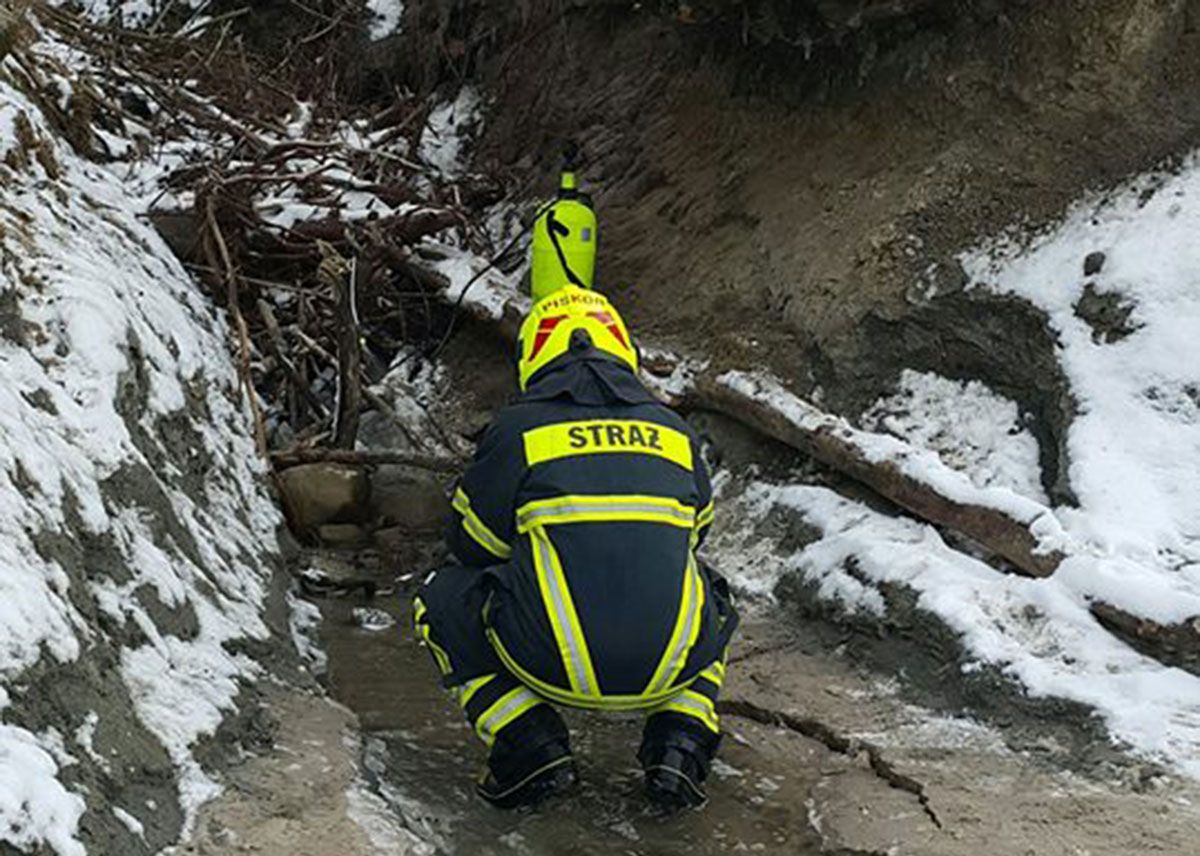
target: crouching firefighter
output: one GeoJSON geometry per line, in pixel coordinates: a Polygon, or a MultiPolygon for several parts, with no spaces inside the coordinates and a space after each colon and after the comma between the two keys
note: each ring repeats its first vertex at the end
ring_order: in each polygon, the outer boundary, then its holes
{"type": "Polygon", "coordinates": [[[569,285],[537,303],[520,331],[520,397],[496,416],[455,494],[449,544],[460,565],[446,566],[430,576],[414,601],[416,627],[477,734],[491,749],[478,792],[501,808],[530,804],[572,785],[576,777],[566,728],[553,703],[602,711],[643,711],[648,714],[638,755],[651,799],[671,809],[703,804],[703,784],[721,737],[715,705],[725,672],[725,651],[737,621],[724,581],[697,560],[696,551],[713,519],[712,489],[696,438],[678,415],[655,400],[636,379],[637,356],[621,318],[601,294],[569,285]]]}
{"type": "MultiPolygon", "coordinates": [[[[724,580],[698,561],[696,553],[713,518],[712,489],[696,438],[682,418],[652,397],[637,378],[638,357],[624,322],[607,300],[575,275],[551,290],[540,281],[535,234],[534,306],[519,332],[519,396],[490,425],[454,496],[449,545],[458,562],[431,573],[415,599],[415,626],[465,715],[491,752],[477,790],[487,801],[504,808],[532,804],[571,786],[577,778],[567,731],[554,704],[601,711],[639,711],[647,714],[638,756],[650,798],[670,810],[704,803],[704,782],[721,737],[715,705],[724,676],[726,649],[738,621],[724,580]]],[[[577,223],[564,227],[559,217],[557,240],[579,237],[577,223]]],[[[555,252],[567,271],[572,252],[555,252]]]]}

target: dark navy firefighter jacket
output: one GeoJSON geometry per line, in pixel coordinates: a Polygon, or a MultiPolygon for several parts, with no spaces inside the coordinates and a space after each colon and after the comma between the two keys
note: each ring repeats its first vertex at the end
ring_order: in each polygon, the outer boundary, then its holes
{"type": "Polygon", "coordinates": [[[547,698],[572,706],[615,710],[648,708],[690,684],[701,671],[720,658],[737,622],[724,581],[699,564],[695,554],[713,517],[712,489],[696,436],[677,414],[654,399],[628,368],[589,347],[570,351],[534,376],[528,390],[496,416],[456,492],[449,544],[461,563],[480,567],[490,592],[483,614],[488,638],[507,670],[547,698]]]}

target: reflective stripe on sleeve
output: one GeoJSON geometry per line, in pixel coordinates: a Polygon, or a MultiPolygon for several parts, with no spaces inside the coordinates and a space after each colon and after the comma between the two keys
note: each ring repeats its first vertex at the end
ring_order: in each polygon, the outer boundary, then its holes
{"type": "Polygon", "coordinates": [[[474,511],[471,506],[469,498],[460,486],[456,491],[452,503],[452,508],[461,515],[463,528],[471,538],[491,554],[501,559],[509,559],[512,554],[511,546],[494,534],[491,530],[474,511]]]}

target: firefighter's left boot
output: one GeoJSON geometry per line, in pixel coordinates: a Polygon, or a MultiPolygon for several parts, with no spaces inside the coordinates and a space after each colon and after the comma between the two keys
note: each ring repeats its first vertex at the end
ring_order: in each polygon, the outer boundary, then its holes
{"type": "Polygon", "coordinates": [[[569,791],[577,782],[577,773],[573,757],[566,742],[554,741],[522,755],[519,761],[500,765],[501,771],[498,777],[496,766],[491,760],[476,790],[482,798],[497,808],[510,809],[534,806],[550,798],[569,791]]]}
{"type": "Polygon", "coordinates": [[[577,780],[577,772],[569,744],[569,736],[561,717],[547,704],[541,704],[503,728],[497,735],[492,747],[487,766],[477,786],[479,795],[497,808],[507,809],[531,806],[572,789],[577,780]]]}

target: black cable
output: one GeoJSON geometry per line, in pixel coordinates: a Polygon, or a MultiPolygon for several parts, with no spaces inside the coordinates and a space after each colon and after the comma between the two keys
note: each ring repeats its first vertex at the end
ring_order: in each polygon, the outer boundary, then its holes
{"type": "Polygon", "coordinates": [[[476,282],[485,274],[496,268],[498,264],[535,226],[537,222],[558,200],[552,200],[541,207],[536,213],[530,224],[525,226],[496,254],[490,258],[486,266],[477,272],[462,289],[451,308],[452,314],[445,333],[435,347],[426,350],[421,354],[425,359],[434,360],[446,347],[455,330],[467,294],[476,282]]]}

